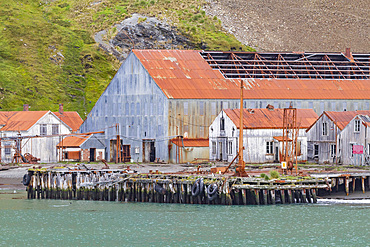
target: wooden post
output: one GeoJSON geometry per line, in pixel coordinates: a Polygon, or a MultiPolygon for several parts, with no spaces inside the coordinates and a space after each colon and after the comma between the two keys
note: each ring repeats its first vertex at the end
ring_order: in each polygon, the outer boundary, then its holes
{"type": "Polygon", "coordinates": [[[285,204],[285,190],[280,190],[281,202],[281,204],[285,204]]]}
{"type": "Polygon", "coordinates": [[[362,185],[362,190],[364,194],[365,192],[365,176],[363,176],[361,177],[362,185]]]}

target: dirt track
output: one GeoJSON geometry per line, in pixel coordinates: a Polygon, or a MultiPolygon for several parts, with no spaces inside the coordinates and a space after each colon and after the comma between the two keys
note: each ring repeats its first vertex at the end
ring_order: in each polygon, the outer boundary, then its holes
{"type": "Polygon", "coordinates": [[[216,0],[208,0],[209,4],[205,9],[207,14],[215,15],[222,21],[224,28],[234,34],[239,40],[245,44],[253,47],[258,51],[309,51],[344,52],[346,47],[350,47],[353,52],[369,52],[370,48],[370,4],[369,0],[345,1],[347,0],[329,0],[327,1],[315,0],[216,0]]]}

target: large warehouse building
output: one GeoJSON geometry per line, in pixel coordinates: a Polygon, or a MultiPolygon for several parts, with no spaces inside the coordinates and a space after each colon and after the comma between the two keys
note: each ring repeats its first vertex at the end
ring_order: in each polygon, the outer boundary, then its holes
{"type": "MultiPolygon", "coordinates": [[[[169,161],[186,156],[170,157],[173,144],[170,140],[177,136],[189,138],[208,138],[208,127],[223,108],[239,108],[240,80],[244,81],[244,108],[264,108],[269,104],[277,108],[287,107],[291,104],[297,108],[311,108],[319,115],[325,110],[335,111],[350,110],[369,110],[370,96],[370,76],[369,72],[370,54],[332,53],[267,53],[245,52],[217,52],[186,50],[133,50],[124,62],[113,79],[107,87],[80,128],[81,133],[105,130],[105,134],[102,138],[106,146],[106,156],[108,160],[115,160],[117,151],[117,135],[120,140],[121,158],[128,157],[134,161],[145,162],[160,160],[169,161]]],[[[180,151],[192,152],[190,147],[182,147],[180,151]]]]}

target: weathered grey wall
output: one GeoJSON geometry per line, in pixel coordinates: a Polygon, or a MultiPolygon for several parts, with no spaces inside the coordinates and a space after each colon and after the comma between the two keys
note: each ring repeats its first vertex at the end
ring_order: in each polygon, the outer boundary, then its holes
{"type": "MultiPolygon", "coordinates": [[[[335,163],[336,161],[335,157],[330,157],[330,145],[336,144],[336,136],[341,130],[335,126],[334,122],[330,119],[324,114],[323,114],[307,133],[308,143],[307,150],[308,148],[308,161],[312,161],[320,163],[320,164],[326,162],[331,163],[335,163]],[[319,153],[318,158],[314,158],[314,144],[319,145],[319,153]],[[323,123],[327,123],[327,135],[323,135],[323,123]]],[[[336,154],[338,154],[338,145],[336,154]]]]}
{"type": "MultiPolygon", "coordinates": [[[[351,121],[342,131],[339,136],[340,141],[339,150],[340,148],[341,159],[343,164],[351,165],[355,164],[355,156],[352,155],[352,151],[351,144],[362,145],[367,149],[365,150],[364,148],[365,155],[367,151],[368,153],[368,144],[370,141],[368,130],[368,128],[361,122],[360,127],[360,131],[355,133],[354,128],[354,124],[355,120],[360,118],[355,118],[351,120],[351,121]]],[[[359,161],[357,159],[356,163],[357,165],[359,161]]],[[[363,156],[360,158],[363,159],[363,156]]]]}
{"type": "Polygon", "coordinates": [[[119,132],[124,145],[131,145],[131,156],[134,161],[142,161],[142,139],[155,139],[156,157],[164,160],[168,160],[168,120],[168,100],[167,98],[149,75],[143,66],[132,52],[119,69],[117,73],[99,99],[85,121],[80,128],[80,132],[98,131],[105,130],[106,157],[109,159],[110,155],[110,140],[115,139],[117,134],[114,124],[119,123],[119,132]],[[137,146],[140,150],[139,154],[134,153],[137,146]]]}

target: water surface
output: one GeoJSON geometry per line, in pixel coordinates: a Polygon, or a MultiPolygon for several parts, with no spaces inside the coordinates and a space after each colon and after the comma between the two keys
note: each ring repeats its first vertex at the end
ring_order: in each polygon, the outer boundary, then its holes
{"type": "Polygon", "coordinates": [[[30,200],[14,198],[24,198],[24,194],[0,194],[0,246],[370,246],[370,200],[339,203],[342,201],[323,201],[317,204],[279,205],[273,206],[226,206],[136,203],[81,201],[53,200],[30,200]]]}

